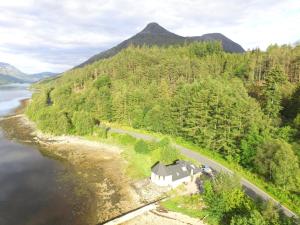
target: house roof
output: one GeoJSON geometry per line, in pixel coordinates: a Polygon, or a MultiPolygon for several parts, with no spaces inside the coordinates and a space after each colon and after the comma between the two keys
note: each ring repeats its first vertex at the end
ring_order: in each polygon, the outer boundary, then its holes
{"type": "Polygon", "coordinates": [[[166,176],[170,175],[168,171],[166,166],[163,164],[159,162],[157,164],[152,167],[152,172],[153,172],[158,175],[161,176],[166,176]]]}
{"type": "Polygon", "coordinates": [[[197,174],[197,173],[201,172],[201,168],[197,167],[190,163],[182,160],[178,160],[175,164],[168,165],[166,166],[161,163],[157,163],[152,169],[153,170],[151,171],[160,176],[167,176],[172,175],[172,181],[178,180],[191,175],[191,171],[193,170],[193,174],[197,174]]]}

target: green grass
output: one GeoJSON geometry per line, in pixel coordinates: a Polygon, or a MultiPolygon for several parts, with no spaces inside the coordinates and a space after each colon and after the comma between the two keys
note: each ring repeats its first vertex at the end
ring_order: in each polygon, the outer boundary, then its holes
{"type": "Polygon", "coordinates": [[[183,196],[177,196],[161,202],[161,204],[165,209],[176,212],[184,214],[194,218],[197,218],[205,221],[206,223],[214,225],[214,224],[218,224],[216,220],[215,219],[208,216],[208,212],[205,209],[200,195],[196,195],[190,196],[185,195],[183,196]]]}
{"type": "MultiPolygon", "coordinates": [[[[127,165],[125,169],[125,173],[131,178],[136,179],[143,179],[149,177],[151,173],[151,168],[157,161],[162,161],[160,151],[159,143],[155,142],[145,141],[150,150],[148,153],[137,153],[135,149],[135,145],[139,140],[127,134],[108,133],[107,138],[96,136],[85,136],[86,139],[93,141],[97,141],[113,145],[120,147],[122,150],[121,156],[127,161],[127,165]]],[[[184,159],[185,157],[181,155],[178,155],[178,159],[184,159]]]]}
{"type": "Polygon", "coordinates": [[[151,159],[148,155],[140,154],[136,153],[134,149],[134,145],[136,142],[138,140],[130,136],[132,138],[126,140],[126,136],[125,138],[124,135],[114,134],[109,134],[107,138],[98,137],[94,136],[86,136],[87,139],[93,141],[97,141],[112,145],[119,146],[122,150],[121,156],[127,161],[127,166],[126,164],[125,172],[130,178],[137,179],[142,179],[150,176],[150,172],[151,166],[154,164],[151,164],[151,159]]]}

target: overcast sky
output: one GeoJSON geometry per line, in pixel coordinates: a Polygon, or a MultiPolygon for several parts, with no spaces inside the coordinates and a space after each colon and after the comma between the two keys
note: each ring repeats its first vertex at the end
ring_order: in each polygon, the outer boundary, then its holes
{"type": "Polygon", "coordinates": [[[29,73],[45,71],[61,72],[81,63],[91,56],[111,47],[141,30],[150,22],[156,22],[167,29],[182,36],[194,36],[212,32],[220,32],[241,45],[246,49],[258,47],[265,49],[270,43],[287,44],[295,42],[300,39],[300,0],[184,0],[0,0],[0,62],[6,62],[14,65],[23,71],[29,73]]]}

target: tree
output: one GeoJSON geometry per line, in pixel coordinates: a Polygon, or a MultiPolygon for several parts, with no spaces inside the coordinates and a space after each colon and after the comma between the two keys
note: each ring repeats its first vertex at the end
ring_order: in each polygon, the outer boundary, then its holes
{"type": "Polygon", "coordinates": [[[75,128],[75,130],[76,134],[81,135],[83,135],[92,134],[94,125],[94,121],[90,113],[83,111],[77,111],[79,112],[74,112],[72,119],[72,122],[75,128]]]}
{"type": "Polygon", "coordinates": [[[244,193],[241,187],[239,180],[236,176],[231,176],[223,173],[219,173],[213,181],[207,181],[204,185],[204,194],[203,198],[205,203],[208,207],[208,210],[211,216],[217,218],[220,222],[223,218],[224,220],[228,214],[232,214],[233,211],[241,209],[246,207],[247,198],[244,193]]]}
{"type": "Polygon", "coordinates": [[[258,148],[256,157],[255,158],[256,167],[257,171],[261,174],[267,179],[271,181],[275,184],[280,186],[285,190],[295,190],[298,181],[296,179],[299,174],[299,170],[298,159],[292,149],[291,145],[282,140],[275,139],[271,139],[266,141],[262,146],[258,148]]]}
{"type": "Polygon", "coordinates": [[[263,142],[264,138],[264,137],[261,133],[260,135],[259,129],[252,127],[251,126],[250,130],[246,136],[242,139],[240,144],[241,148],[240,157],[240,162],[244,167],[249,168],[253,168],[253,164],[257,149],[259,145],[263,142]]]}
{"type": "Polygon", "coordinates": [[[271,69],[269,73],[267,75],[265,81],[265,85],[263,91],[264,100],[263,103],[263,110],[267,116],[268,116],[275,122],[278,118],[280,110],[282,109],[281,104],[282,95],[280,90],[280,86],[286,81],[286,76],[285,76],[283,71],[277,66],[277,67],[271,69]]]}
{"type": "Polygon", "coordinates": [[[171,146],[171,142],[168,138],[164,138],[157,143],[156,143],[152,146],[155,151],[155,154],[153,155],[154,159],[162,162],[166,164],[170,164],[179,159],[180,155],[179,151],[173,147],[171,146]]]}
{"type": "Polygon", "coordinates": [[[262,214],[266,221],[268,221],[268,224],[273,225],[280,225],[280,220],[279,222],[280,217],[278,207],[276,207],[274,203],[271,201],[267,201],[264,205],[263,207],[262,214]]]}
{"type": "Polygon", "coordinates": [[[298,129],[299,131],[300,129],[300,114],[299,112],[293,121],[293,123],[294,127],[298,129]]]}
{"type": "Polygon", "coordinates": [[[230,225],[266,225],[268,224],[263,217],[259,211],[255,210],[251,211],[250,211],[248,215],[244,215],[244,216],[239,215],[233,216],[233,217],[230,222],[230,225]]]}

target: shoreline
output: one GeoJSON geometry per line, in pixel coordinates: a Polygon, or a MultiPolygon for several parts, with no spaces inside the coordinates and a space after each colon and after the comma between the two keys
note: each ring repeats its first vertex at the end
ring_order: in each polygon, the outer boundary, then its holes
{"type": "Polygon", "coordinates": [[[44,134],[36,129],[35,124],[28,119],[24,113],[24,111],[30,99],[25,99],[19,102],[22,104],[12,113],[8,116],[0,117],[0,124],[4,134],[8,139],[22,143],[26,145],[32,145],[45,156],[65,163],[72,168],[75,174],[79,177],[78,190],[79,194],[86,192],[92,195],[96,206],[93,214],[95,224],[103,222],[139,206],[141,197],[135,191],[132,187],[132,181],[125,176],[123,168],[126,163],[121,157],[121,149],[115,146],[93,141],[86,140],[83,138],[72,136],[56,136],[44,134]]]}
{"type": "MultiPolygon", "coordinates": [[[[126,161],[121,157],[122,149],[118,146],[95,141],[91,141],[79,136],[72,136],[68,135],[56,136],[43,133],[37,129],[35,123],[29,120],[24,113],[25,108],[31,99],[25,99],[19,102],[22,104],[15,110],[15,113],[9,116],[0,118],[1,128],[6,121],[13,129],[4,128],[6,135],[25,144],[31,144],[38,147],[38,150],[47,157],[61,161],[65,161],[67,164],[71,165],[75,172],[80,178],[80,182],[79,186],[92,192],[96,206],[95,211],[96,223],[102,223],[141,206],[147,202],[157,199],[161,196],[162,192],[147,179],[135,181],[128,177],[124,172],[126,161]],[[101,173],[102,177],[97,179],[97,173],[101,173]]],[[[197,219],[178,213],[164,210],[163,214],[158,207],[124,223],[130,225],[138,224],[142,221],[147,224],[160,224],[164,223],[169,224],[204,224],[201,220],[197,219]]]]}

